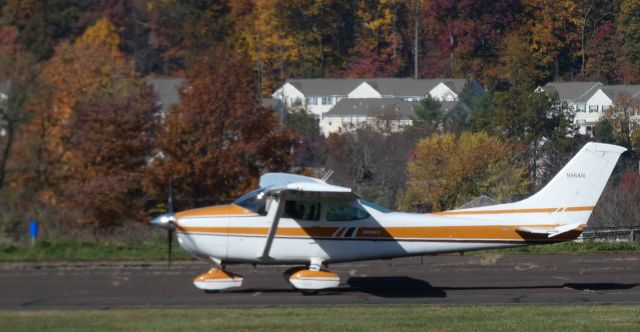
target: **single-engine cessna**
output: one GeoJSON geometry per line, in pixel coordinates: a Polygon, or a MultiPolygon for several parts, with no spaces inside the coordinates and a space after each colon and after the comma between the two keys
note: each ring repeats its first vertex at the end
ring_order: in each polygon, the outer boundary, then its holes
{"type": "Polygon", "coordinates": [[[573,240],[581,234],[606,184],[619,157],[626,149],[618,146],[599,143],[587,143],[545,187],[531,197],[518,202],[426,214],[392,212],[360,197],[349,188],[331,185],[320,179],[285,173],[269,173],[260,177],[260,188],[242,196],[230,204],[188,210],[175,213],[170,211],[153,219],[152,224],[166,229],[177,234],[177,241],[183,249],[195,256],[211,262],[213,266],[209,271],[194,279],[195,286],[208,292],[241,286],[244,277],[225,270],[228,264],[276,264],[297,266],[286,271],[285,276],[292,285],[304,293],[313,293],[323,289],[337,287],[340,282],[339,276],[326,269],[328,263],[391,258],[540,244],[547,244],[573,240]]]}

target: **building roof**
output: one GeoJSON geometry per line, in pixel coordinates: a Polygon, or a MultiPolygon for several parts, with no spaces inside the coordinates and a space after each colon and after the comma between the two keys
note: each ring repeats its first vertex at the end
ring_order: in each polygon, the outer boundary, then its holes
{"type": "Polygon", "coordinates": [[[598,87],[603,86],[602,82],[592,81],[586,82],[550,82],[541,88],[548,93],[557,93],[561,100],[573,101],[577,101],[581,98],[596,91],[598,87]]]}
{"type": "Polygon", "coordinates": [[[379,117],[390,116],[399,119],[411,119],[415,114],[414,109],[418,103],[406,101],[398,98],[369,99],[353,98],[346,98],[341,100],[328,112],[323,115],[323,117],[361,116],[379,117]]]}
{"type": "Polygon", "coordinates": [[[440,83],[444,83],[453,91],[458,94],[462,91],[468,79],[437,78],[431,79],[395,78],[390,78],[348,79],[290,79],[286,81],[295,87],[306,96],[346,96],[357,87],[364,82],[371,86],[383,95],[403,97],[408,96],[424,96],[440,83]]]}
{"type": "MultiPolygon", "coordinates": [[[[419,105],[419,102],[414,102],[406,101],[400,98],[376,98],[372,99],[348,98],[344,98],[337,103],[332,109],[323,115],[323,117],[363,116],[374,117],[391,117],[398,120],[411,119],[415,116],[415,107],[419,105]]],[[[441,110],[446,113],[450,112],[457,106],[461,104],[459,101],[446,101],[441,103],[441,110]]]]}
{"type": "Polygon", "coordinates": [[[151,85],[158,97],[158,101],[160,102],[161,106],[161,110],[164,114],[172,105],[177,104],[180,100],[179,88],[181,84],[186,80],[182,78],[147,78],[146,80],[147,84],[151,85]]]}
{"type": "Polygon", "coordinates": [[[623,93],[628,95],[634,99],[640,99],[640,85],[607,85],[600,89],[614,102],[618,96],[623,93]]]}

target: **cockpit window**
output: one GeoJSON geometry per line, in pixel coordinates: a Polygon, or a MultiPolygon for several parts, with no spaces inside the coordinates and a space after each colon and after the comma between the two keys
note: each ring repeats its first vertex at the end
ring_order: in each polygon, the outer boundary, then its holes
{"type": "Polygon", "coordinates": [[[328,203],[327,208],[326,217],[327,221],[349,221],[365,219],[369,217],[369,214],[364,210],[359,207],[350,204],[342,203],[328,203]]]}
{"type": "Polygon", "coordinates": [[[359,203],[366,206],[374,209],[383,213],[389,213],[392,211],[388,209],[379,205],[374,202],[366,200],[361,200],[363,199],[357,201],[359,202],[359,203]]]}
{"type": "Polygon", "coordinates": [[[235,204],[257,213],[261,215],[266,215],[266,195],[264,195],[264,187],[259,189],[255,190],[244,195],[238,198],[234,203],[235,204]]]}
{"type": "Polygon", "coordinates": [[[298,201],[286,201],[285,206],[284,217],[289,218],[301,220],[307,220],[316,221],[320,219],[320,205],[318,202],[298,201]]]}

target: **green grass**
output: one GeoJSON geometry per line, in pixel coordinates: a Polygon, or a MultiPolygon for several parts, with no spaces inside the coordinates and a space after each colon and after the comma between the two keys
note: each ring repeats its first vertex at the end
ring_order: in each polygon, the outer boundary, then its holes
{"type": "Polygon", "coordinates": [[[512,254],[568,254],[591,253],[617,253],[640,252],[640,242],[623,242],[597,241],[585,241],[583,242],[566,242],[550,245],[541,245],[521,247],[509,248],[487,251],[479,251],[480,254],[489,252],[493,253],[512,254]]]}
{"type": "Polygon", "coordinates": [[[2,331],[151,331],[155,332],[170,331],[337,331],[554,331],[636,331],[640,323],[639,307],[629,305],[585,306],[458,306],[415,305],[411,306],[368,306],[244,308],[185,309],[78,310],[56,311],[0,311],[2,331]]]}
{"type": "MultiPolygon", "coordinates": [[[[113,241],[105,243],[94,241],[84,241],[64,239],[65,240],[45,241],[41,241],[34,246],[24,245],[10,245],[0,246],[0,262],[39,261],[119,261],[126,260],[135,261],[139,260],[146,261],[163,260],[167,259],[167,247],[166,242],[160,241],[150,241],[134,243],[129,243],[113,241]]],[[[177,260],[182,259],[189,259],[190,257],[187,253],[179,248],[177,244],[174,244],[172,258],[177,260]]]]}
{"type": "MultiPolygon", "coordinates": [[[[161,240],[148,241],[135,243],[130,243],[114,241],[106,242],[64,239],[50,241],[42,241],[33,247],[26,245],[0,245],[0,262],[66,261],[147,261],[164,260],[168,257],[166,243],[161,240]]],[[[505,254],[569,254],[592,253],[613,253],[640,252],[640,242],[568,242],[552,245],[545,245],[513,248],[473,252],[474,255],[479,255],[496,253],[505,254]]],[[[173,259],[178,260],[191,259],[191,256],[181,249],[174,242],[173,259]]]]}

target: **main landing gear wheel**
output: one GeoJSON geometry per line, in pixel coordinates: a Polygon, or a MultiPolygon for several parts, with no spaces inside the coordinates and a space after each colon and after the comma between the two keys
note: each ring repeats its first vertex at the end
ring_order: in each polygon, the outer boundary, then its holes
{"type": "Polygon", "coordinates": [[[211,268],[208,272],[201,275],[194,279],[194,285],[198,288],[203,290],[207,293],[215,293],[225,289],[242,286],[243,277],[220,268],[211,268]]]}
{"type": "Polygon", "coordinates": [[[285,277],[291,284],[296,289],[300,290],[303,295],[316,295],[320,290],[338,287],[340,283],[340,279],[338,275],[332,272],[325,270],[312,270],[305,267],[294,267],[284,272],[285,277]]]}

